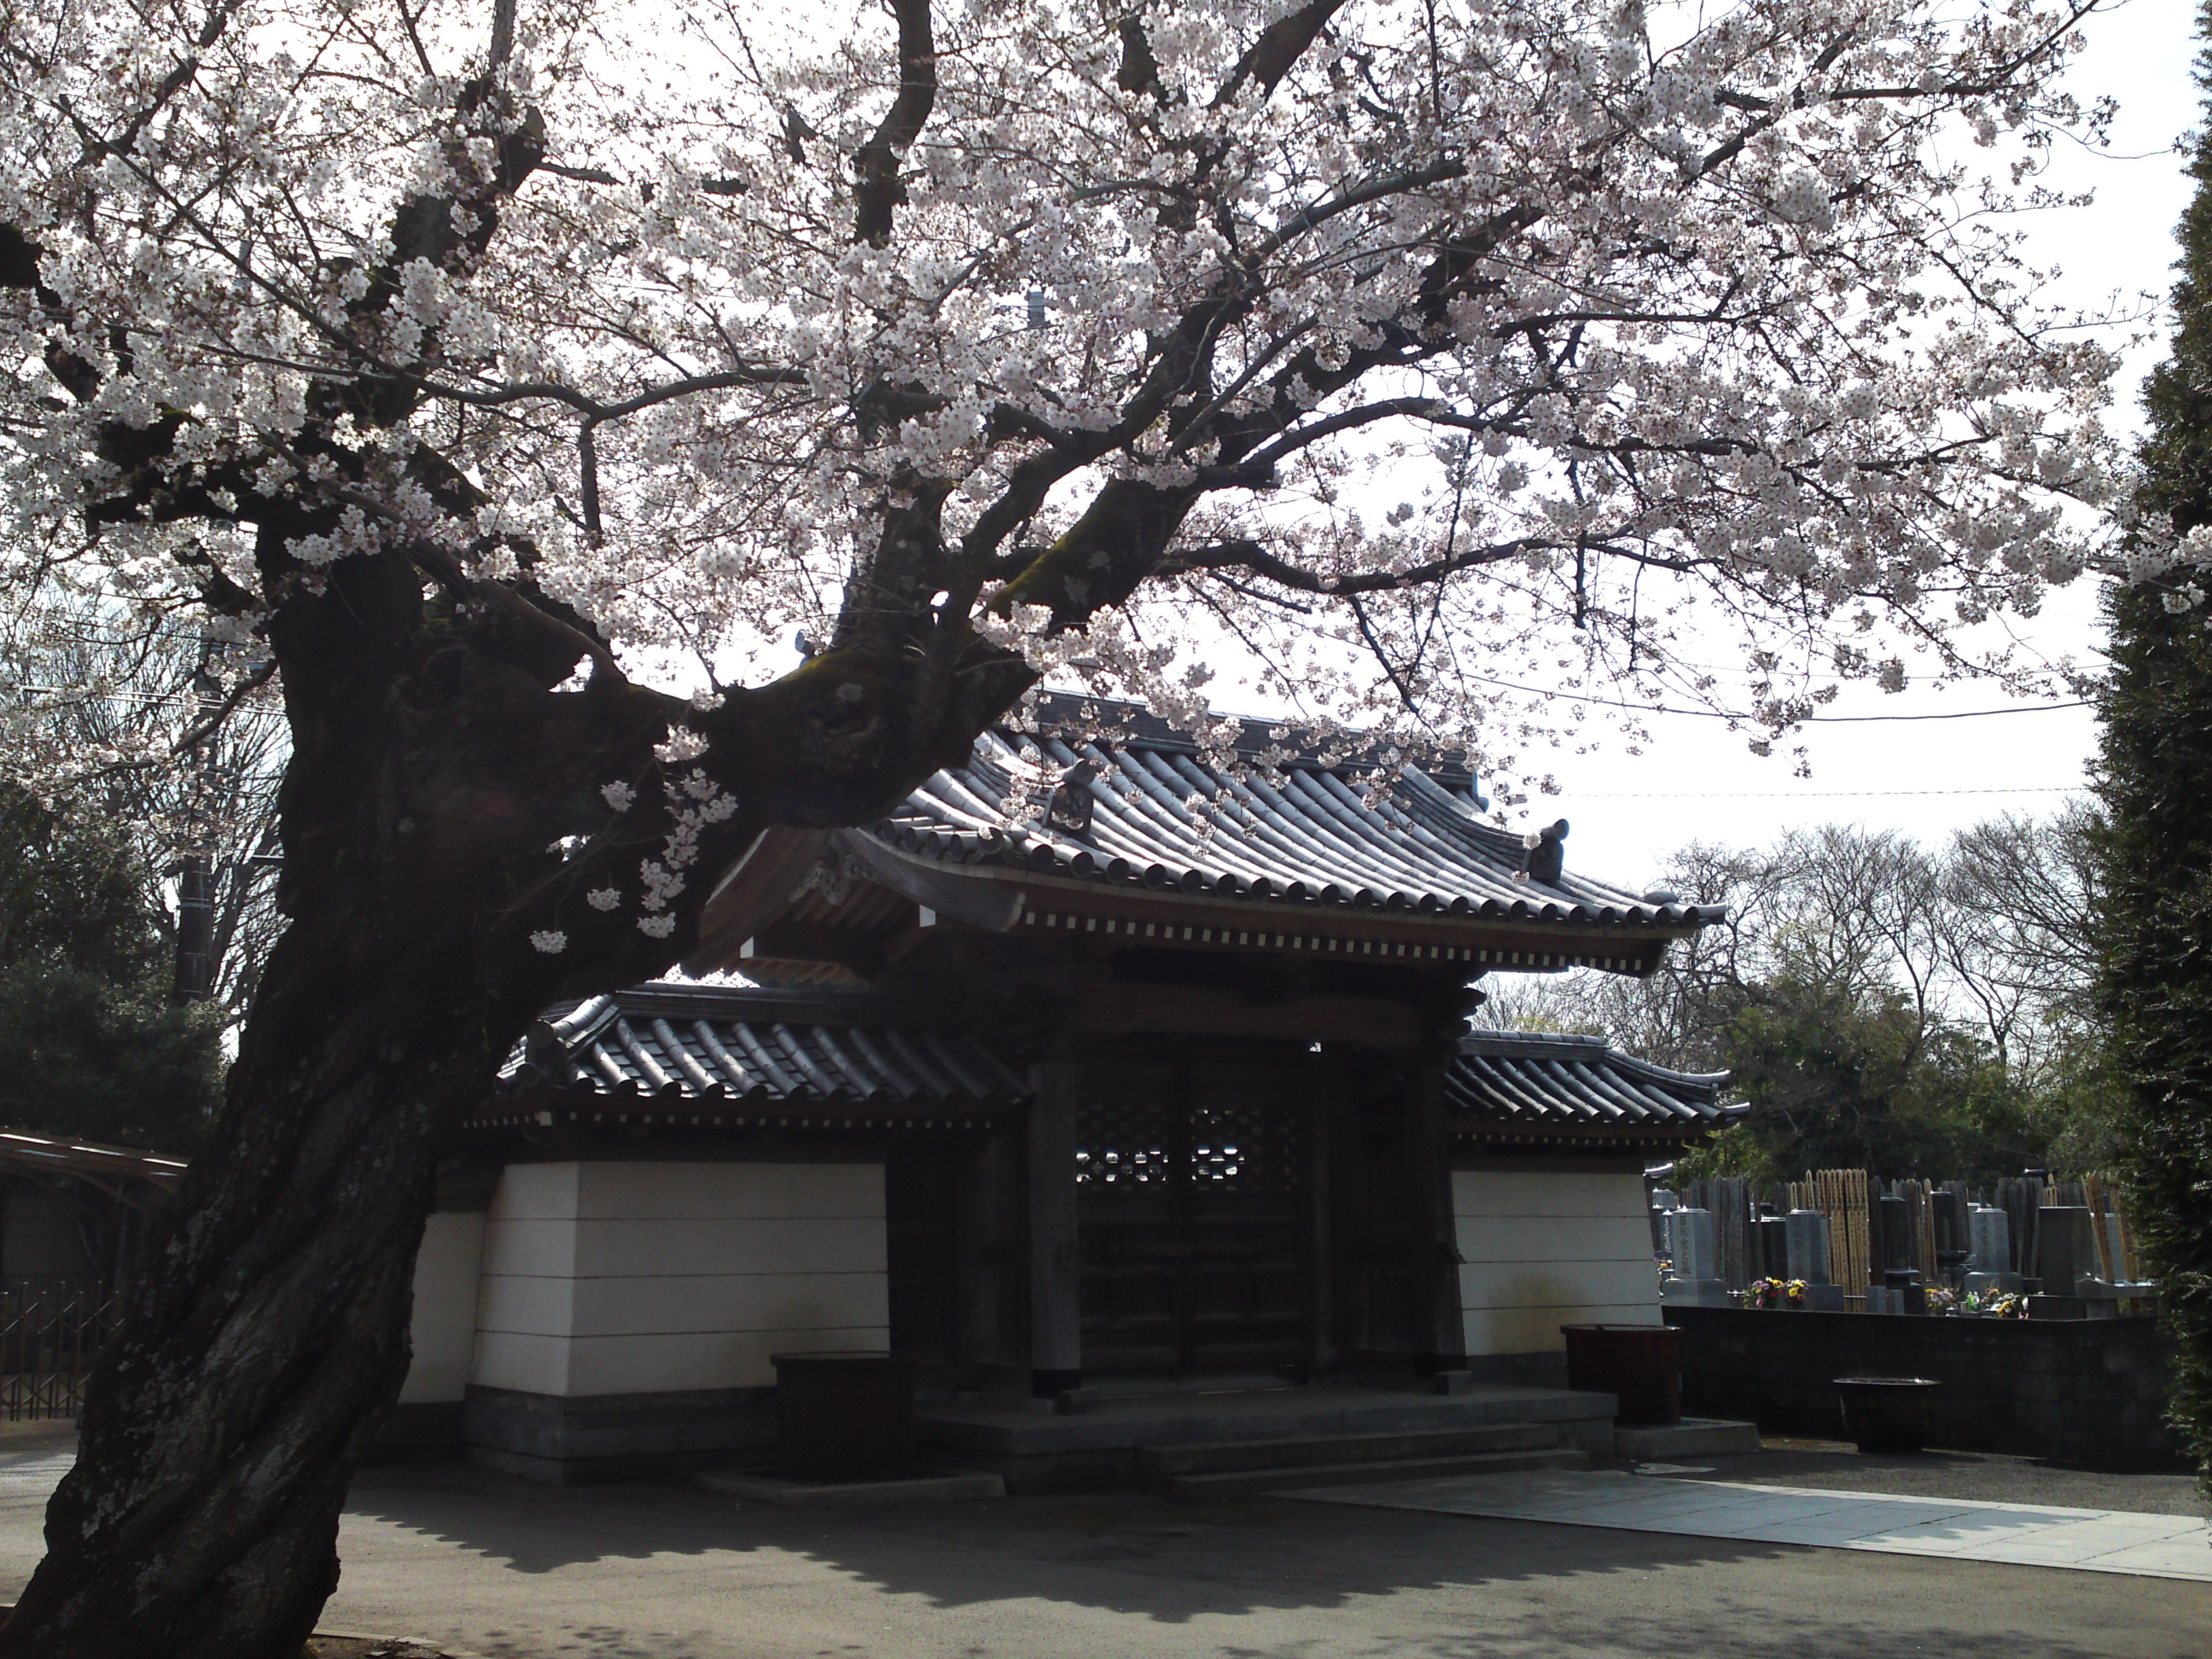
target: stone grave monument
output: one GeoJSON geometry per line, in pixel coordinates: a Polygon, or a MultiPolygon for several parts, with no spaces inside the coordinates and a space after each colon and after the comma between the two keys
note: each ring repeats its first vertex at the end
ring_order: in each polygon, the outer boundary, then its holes
{"type": "Polygon", "coordinates": [[[1703,1209],[1675,1209],[1666,1215],[1666,1244],[1673,1268],[1662,1282],[1662,1303],[1672,1305],[1725,1307],[1733,1305],[1725,1282],[1717,1276],[1716,1237],[1712,1214],[1703,1209]]]}
{"type": "Polygon", "coordinates": [[[1844,1289],[1831,1279],[1828,1218],[1820,1211],[1797,1209],[1782,1218],[1787,1249],[1787,1278],[1806,1283],[1806,1311],[1844,1312],[1844,1289]]]}
{"type": "Polygon", "coordinates": [[[1995,1291],[2018,1293],[2024,1288],[2021,1276],[2011,1270],[2009,1216],[2002,1207],[1978,1205],[1972,1206],[1967,1218],[1970,1248],[1964,1287],[1969,1294],[1995,1291]]]}

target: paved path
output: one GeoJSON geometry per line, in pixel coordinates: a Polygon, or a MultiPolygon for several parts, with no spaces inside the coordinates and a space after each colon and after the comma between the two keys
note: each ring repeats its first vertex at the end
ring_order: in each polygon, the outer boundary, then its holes
{"type": "Polygon", "coordinates": [[[1304,1490],[1279,1495],[1320,1502],[1707,1537],[2212,1582],[2212,1522],[2185,1516],[1636,1476],[1616,1471],[1548,1471],[1304,1490]]]}

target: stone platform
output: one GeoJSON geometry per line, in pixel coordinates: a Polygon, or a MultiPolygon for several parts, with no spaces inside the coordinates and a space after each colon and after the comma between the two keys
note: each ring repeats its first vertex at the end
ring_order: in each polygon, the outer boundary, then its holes
{"type": "Polygon", "coordinates": [[[1714,1419],[1686,1418],[1673,1425],[1638,1426],[1615,1425],[1613,1450],[1619,1455],[1644,1462],[1688,1456],[1732,1455],[1759,1451],[1762,1443],[1755,1423],[1714,1419]]]}
{"type": "Polygon", "coordinates": [[[1479,1382],[1450,1395],[1321,1383],[1271,1389],[1107,1396],[1066,1413],[1042,1414],[1018,1406],[925,1404],[917,1410],[917,1440],[925,1450],[944,1461],[1001,1474],[1011,1494],[1126,1490],[1151,1484],[1146,1452],[1163,1448],[1272,1441],[1316,1441],[1361,1436],[1391,1437],[1494,1425],[1541,1425],[1555,1431],[1558,1443],[1600,1455],[1613,1452],[1613,1395],[1479,1382]]]}
{"type": "Polygon", "coordinates": [[[769,1470],[730,1470],[707,1471],[693,1476],[693,1485],[746,1501],[794,1507],[847,1507],[900,1504],[956,1502],[996,1498],[1006,1495],[1003,1481],[994,1474],[954,1471],[925,1471],[902,1478],[830,1482],[794,1480],[769,1470]]]}

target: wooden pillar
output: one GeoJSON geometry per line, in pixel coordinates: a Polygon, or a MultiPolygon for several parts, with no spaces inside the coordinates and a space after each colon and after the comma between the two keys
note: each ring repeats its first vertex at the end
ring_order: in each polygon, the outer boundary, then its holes
{"type": "Polygon", "coordinates": [[[1327,1054],[1308,1054],[1304,1058],[1308,1170],[1309,1286],[1309,1368],[1316,1374],[1334,1369],[1340,1357],[1336,1299],[1339,1251],[1338,1219],[1332,1189],[1334,1175],[1332,1140],[1336,1130],[1337,1065],[1327,1054]]]}
{"type": "Polygon", "coordinates": [[[1030,1383],[1034,1395],[1047,1398],[1081,1385],[1080,1278],[1076,1178],[1076,1115],[1080,1070],[1074,1061],[1051,1061],[1036,1067],[1036,1091],[1027,1122],[1030,1383]]]}
{"type": "Polygon", "coordinates": [[[994,1126],[967,1150],[955,1220],[960,1360],[976,1376],[1005,1365],[1026,1368],[1027,1257],[1023,1244],[1026,1230],[1025,1121],[1015,1117],[994,1126]]]}
{"type": "Polygon", "coordinates": [[[1408,1131],[1402,1140],[1408,1160],[1406,1188],[1414,1214],[1416,1245],[1415,1268],[1420,1282],[1417,1291],[1414,1368],[1420,1374],[1465,1369],[1466,1348],[1451,1172],[1451,1140],[1443,1081],[1447,1061],[1422,1066],[1409,1081],[1407,1104],[1408,1131]]]}

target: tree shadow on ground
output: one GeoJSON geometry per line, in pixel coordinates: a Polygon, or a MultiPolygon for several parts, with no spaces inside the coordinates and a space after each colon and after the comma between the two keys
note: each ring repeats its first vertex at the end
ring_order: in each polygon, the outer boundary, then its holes
{"type": "Polygon", "coordinates": [[[733,1598],[771,1596],[809,1572],[832,1623],[880,1632],[886,1599],[917,1598],[931,1613],[928,1654],[1208,1655],[1227,1659],[1331,1659],[1346,1654],[1445,1659],[1898,1659],[1937,1652],[1960,1659],[2177,1659],[2198,1654],[2212,1613],[2212,1587],[2081,1573],[1264,1499],[1219,1505],[1183,1505],[1122,1495],[840,1511],[775,1510],[673,1486],[550,1489],[452,1466],[366,1472],[349,1512],[476,1553],[507,1573],[557,1577],[534,1633],[508,1626],[471,1644],[530,1659],[690,1659],[726,1651],[900,1654],[897,1645],[724,1646],[708,1631],[655,1631],[654,1577],[696,1595],[704,1573],[733,1598]],[[570,1570],[621,1562],[625,1619],[611,1619],[570,1570]],[[1058,1635],[1046,1649],[1005,1645],[1009,1607],[1058,1635]],[[992,1638],[978,1646],[957,1639],[968,1625],[992,1638]]]}

